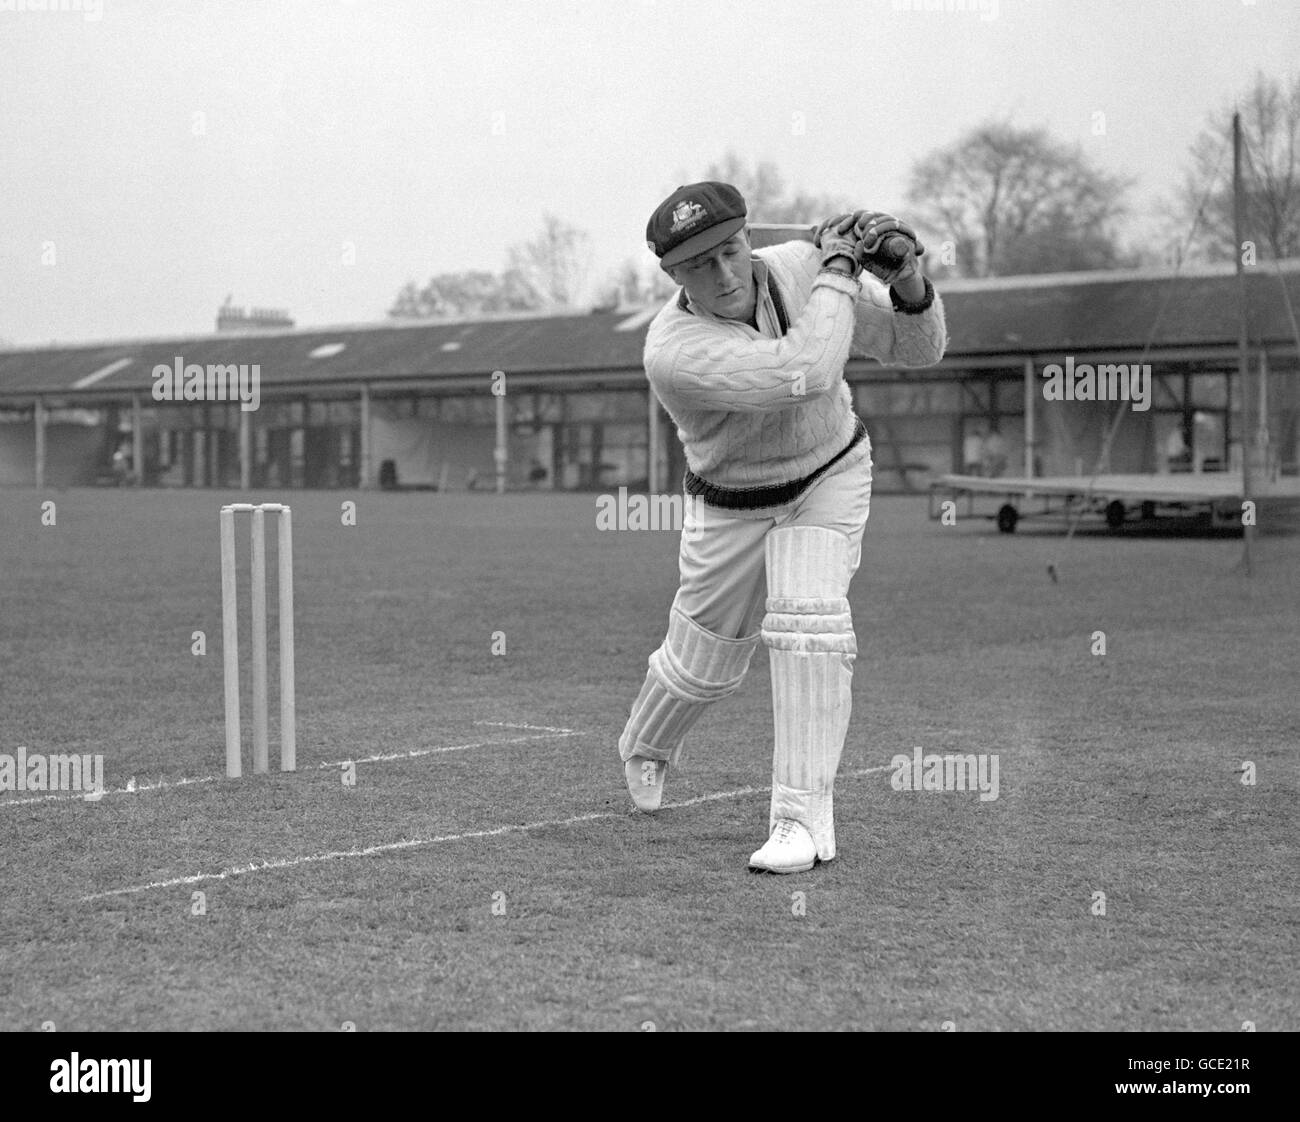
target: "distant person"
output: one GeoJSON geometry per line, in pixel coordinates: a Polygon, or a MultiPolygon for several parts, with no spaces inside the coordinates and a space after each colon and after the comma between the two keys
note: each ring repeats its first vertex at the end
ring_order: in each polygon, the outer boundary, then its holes
{"type": "Polygon", "coordinates": [[[1163,444],[1163,471],[1167,473],[1185,470],[1187,448],[1181,426],[1177,426],[1171,430],[1163,444]]]}
{"type": "Polygon", "coordinates": [[[131,480],[132,466],[130,445],[123,441],[115,450],[112,455],[112,469],[116,484],[120,486],[128,484],[131,480]]]}
{"type": "Polygon", "coordinates": [[[1008,461],[1006,442],[997,428],[993,427],[983,441],[983,452],[982,459],[985,476],[992,478],[1000,477],[1005,473],[1008,461]]]}
{"type": "Polygon", "coordinates": [[[1219,423],[1213,414],[1197,410],[1192,417],[1194,423],[1192,458],[1194,472],[1199,473],[1207,470],[1214,471],[1220,470],[1220,462],[1217,456],[1209,455],[1210,451],[1216,447],[1222,447],[1222,437],[1219,423]]]}

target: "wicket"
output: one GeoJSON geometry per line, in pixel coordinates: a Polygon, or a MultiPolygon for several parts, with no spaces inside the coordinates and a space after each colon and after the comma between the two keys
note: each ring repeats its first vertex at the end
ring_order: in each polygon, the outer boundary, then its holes
{"type": "Polygon", "coordinates": [[[252,504],[239,503],[222,506],[220,516],[222,575],[223,637],[227,777],[238,778],[242,773],[235,527],[235,513],[251,512],[251,561],[250,565],[252,653],[253,772],[268,772],[267,627],[265,513],[278,513],[278,568],[280,684],[280,771],[296,770],[296,745],[294,663],[292,530],[290,506],[277,503],[252,504]]]}

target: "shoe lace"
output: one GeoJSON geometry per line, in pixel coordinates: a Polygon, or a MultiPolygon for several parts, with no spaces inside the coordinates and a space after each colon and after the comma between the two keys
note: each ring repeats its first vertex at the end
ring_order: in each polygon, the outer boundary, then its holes
{"type": "Polygon", "coordinates": [[[779,822],[777,828],[777,836],[776,840],[780,843],[789,841],[792,837],[794,833],[795,823],[791,820],[786,819],[779,822]]]}

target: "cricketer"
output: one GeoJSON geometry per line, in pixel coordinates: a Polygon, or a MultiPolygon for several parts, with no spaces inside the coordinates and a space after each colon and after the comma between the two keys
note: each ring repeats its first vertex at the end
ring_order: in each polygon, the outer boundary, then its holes
{"type": "Polygon", "coordinates": [[[863,210],[826,219],[812,240],[751,249],[745,200],[732,185],[708,181],[679,187],[654,210],[646,230],[647,244],[680,289],[649,327],[643,358],[650,386],[675,424],[685,451],[687,509],[679,553],[680,584],[669,614],[666,637],[649,658],[648,672],[618,743],[626,782],[637,808],[650,812],[660,807],[668,772],[682,760],[685,738],[707,707],[739,688],[760,639],[769,650],[774,716],[773,774],[767,840],[750,858],[751,870],[794,874],[836,857],[832,789],[849,725],[856,640],[846,593],[859,564],[872,484],[871,447],[865,424],[855,413],[843,370],[852,348],[893,367],[925,367],[941,359],[947,340],[942,304],[918,263],[925,250],[910,227],[887,214],[863,210]]]}

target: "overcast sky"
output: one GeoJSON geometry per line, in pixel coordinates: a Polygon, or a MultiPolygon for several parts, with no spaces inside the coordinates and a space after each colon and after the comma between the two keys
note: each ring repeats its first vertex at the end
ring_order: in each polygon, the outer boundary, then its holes
{"type": "Polygon", "coordinates": [[[963,11],[924,11],[930,0],[500,2],[155,0],[0,0],[0,339],[20,344],[204,332],[228,293],[236,304],[286,307],[301,326],[380,320],[403,282],[445,271],[503,268],[507,245],[532,237],[548,210],[592,234],[594,281],[629,256],[645,262],[644,223],[659,198],[732,148],[748,161],[773,160],[791,184],[907,216],[902,194],[911,162],[989,117],[1006,115],[1082,144],[1103,168],[1137,177],[1135,223],[1154,217],[1185,166],[1187,149],[1210,110],[1233,101],[1259,69],[1279,77],[1300,67],[1300,5],[1292,0],[968,0],[963,11]],[[1092,135],[1097,111],[1105,113],[1105,136],[1092,135]]]}

